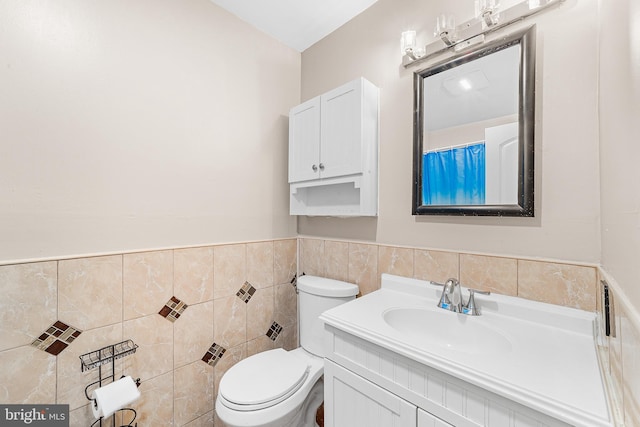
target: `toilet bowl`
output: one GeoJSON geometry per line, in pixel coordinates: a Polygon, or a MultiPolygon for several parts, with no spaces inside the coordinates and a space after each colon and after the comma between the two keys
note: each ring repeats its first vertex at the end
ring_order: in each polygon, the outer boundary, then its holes
{"type": "Polygon", "coordinates": [[[312,276],[300,276],[298,282],[299,332],[301,347],[291,351],[278,348],[253,355],[237,363],[226,372],[220,382],[216,404],[216,415],[230,427],[316,427],[315,416],[316,412],[323,400],[323,324],[318,318],[321,313],[331,308],[353,299],[358,292],[358,286],[344,282],[312,276]]]}
{"type": "Polygon", "coordinates": [[[323,371],[323,359],[308,353],[302,347],[289,352],[282,349],[270,350],[245,359],[232,367],[223,377],[220,384],[216,407],[216,414],[229,426],[315,426],[315,411],[323,399],[322,375],[323,371]],[[312,413],[312,424],[307,420],[303,420],[305,403],[312,413]]]}

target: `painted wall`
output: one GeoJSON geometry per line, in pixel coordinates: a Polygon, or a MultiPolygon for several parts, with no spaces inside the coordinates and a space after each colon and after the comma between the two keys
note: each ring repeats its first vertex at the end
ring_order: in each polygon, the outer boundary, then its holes
{"type": "Polygon", "coordinates": [[[600,0],[600,12],[599,52],[600,56],[599,71],[600,138],[602,259],[603,277],[612,288],[616,315],[614,319],[615,331],[604,343],[608,352],[609,368],[614,380],[612,389],[623,404],[621,417],[628,426],[640,426],[640,365],[638,355],[640,344],[640,266],[637,259],[640,253],[640,170],[637,163],[640,158],[640,147],[638,143],[640,108],[640,4],[633,0],[608,1],[600,0]]]}
{"type": "Polygon", "coordinates": [[[288,109],[300,100],[300,54],[244,23],[207,0],[78,1],[12,0],[0,3],[0,263],[17,260],[275,238],[295,236],[295,219],[288,215],[287,161],[288,109]]]}
{"type": "Polygon", "coordinates": [[[415,29],[422,44],[432,40],[435,15],[453,12],[461,23],[474,14],[473,2],[402,0],[379,0],[375,5],[303,53],[302,58],[302,100],[309,99],[357,76],[363,76],[381,88],[380,135],[380,185],[378,218],[341,219],[301,217],[297,223],[300,235],[342,239],[354,239],[387,244],[587,262],[598,262],[600,257],[599,231],[598,119],[597,98],[597,0],[568,0],[561,6],[515,27],[522,28],[537,23],[536,104],[536,217],[527,219],[504,218],[416,217],[411,216],[413,72],[428,66],[424,63],[405,70],[401,65],[399,36],[403,30],[415,29]]]}
{"type": "Polygon", "coordinates": [[[640,147],[638,143],[640,108],[640,4],[631,0],[623,0],[614,2],[601,1],[600,72],[600,140],[602,211],[602,266],[614,276],[634,306],[640,308],[640,265],[637,258],[640,253],[640,169],[637,164],[640,159],[640,147]]]}
{"type": "Polygon", "coordinates": [[[519,121],[517,115],[511,115],[489,120],[476,122],[469,124],[446,129],[429,132],[425,135],[423,146],[423,151],[426,152],[432,150],[484,141],[485,139],[485,129],[491,127],[519,121]]]}

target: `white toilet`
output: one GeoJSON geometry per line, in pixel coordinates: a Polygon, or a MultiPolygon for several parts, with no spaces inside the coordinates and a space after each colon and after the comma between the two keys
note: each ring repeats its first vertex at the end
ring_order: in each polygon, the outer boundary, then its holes
{"type": "Polygon", "coordinates": [[[219,418],[230,427],[316,427],[315,416],[316,412],[323,400],[323,322],[319,320],[320,314],[329,309],[354,299],[358,291],[358,286],[349,283],[307,275],[297,278],[300,347],[292,351],[286,351],[282,349],[269,350],[246,358],[229,369],[224,375],[220,382],[216,404],[216,412],[219,418]]]}

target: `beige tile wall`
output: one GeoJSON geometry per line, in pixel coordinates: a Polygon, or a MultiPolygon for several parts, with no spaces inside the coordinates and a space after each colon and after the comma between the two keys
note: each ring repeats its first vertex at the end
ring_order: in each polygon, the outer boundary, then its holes
{"type": "Polygon", "coordinates": [[[360,294],[364,295],[379,288],[381,274],[386,273],[415,278],[443,282],[452,277],[458,278],[464,286],[555,304],[592,311],[596,310],[596,267],[590,266],[461,253],[362,243],[301,238],[299,242],[300,249],[299,272],[307,274],[318,275],[340,280],[345,280],[358,284],[360,288],[360,294]]]}
{"type": "Polygon", "coordinates": [[[85,386],[98,379],[98,369],[81,373],[79,355],[128,339],[139,345],[137,352],[116,362],[116,375],[126,374],[141,379],[141,399],[133,405],[138,412],[138,426],[212,426],[214,418],[214,403],[217,384],[227,368],[248,355],[276,347],[291,349],[297,347],[297,312],[295,288],[290,282],[296,275],[297,243],[295,239],[135,253],[0,266],[0,282],[4,295],[0,303],[0,403],[69,403],[72,426],[89,426],[94,420],[84,393],[85,386]],[[29,345],[57,319],[82,331],[81,335],[56,357],[29,345]],[[157,313],[174,296],[189,305],[179,318],[172,322],[157,313]],[[200,360],[214,342],[227,348],[224,355],[214,367],[200,360]],[[235,293],[248,281],[257,291],[246,304],[235,293]],[[274,320],[284,328],[274,343],[265,335],[274,320]]]}
{"type": "MultiPolygon", "coordinates": [[[[600,273],[592,266],[343,241],[302,238],[117,255],[0,266],[0,282],[5,295],[0,304],[0,402],[33,403],[54,402],[71,404],[71,426],[88,426],[94,420],[84,395],[84,386],[97,379],[96,369],[81,374],[79,358],[81,354],[127,339],[133,339],[139,346],[137,353],[116,362],[117,375],[128,374],[141,378],[141,399],[134,406],[139,411],[138,425],[212,426],[215,418],[214,409],[215,394],[220,378],[231,366],[249,355],[278,346],[290,349],[297,345],[297,310],[295,289],[290,283],[297,271],[357,283],[363,295],[380,288],[380,274],[387,273],[442,282],[450,277],[459,277],[463,284],[480,289],[593,311],[602,311],[599,296],[600,273]],[[57,319],[84,331],[69,347],[55,357],[29,344],[57,319]],[[173,323],[159,315],[159,311],[172,295],[188,304],[188,309],[173,323]],[[228,349],[214,368],[200,360],[214,341],[228,349]],[[257,289],[247,304],[236,297],[236,292],[247,281],[257,289]],[[274,344],[265,334],[272,321],[278,322],[284,329],[274,344]]],[[[603,340],[601,353],[626,426],[640,426],[640,358],[640,330],[635,312],[630,313],[624,304],[616,304],[616,335],[603,340]]]]}
{"type": "MultiPolygon", "coordinates": [[[[612,399],[616,404],[613,409],[617,413],[620,423],[626,427],[640,427],[640,356],[640,317],[636,311],[625,304],[625,296],[615,282],[604,270],[599,269],[599,293],[604,283],[608,283],[610,287],[610,303],[612,307],[613,319],[610,336],[606,336],[604,329],[604,322],[601,322],[600,334],[601,338],[599,348],[605,371],[609,373],[609,388],[612,399]]],[[[598,311],[602,317],[604,312],[601,299],[598,299],[598,311]]]]}

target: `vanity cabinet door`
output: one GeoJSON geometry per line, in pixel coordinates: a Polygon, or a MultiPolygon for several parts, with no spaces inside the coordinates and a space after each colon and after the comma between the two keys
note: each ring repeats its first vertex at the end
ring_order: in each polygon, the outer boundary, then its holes
{"type": "Polygon", "coordinates": [[[325,427],[415,427],[417,422],[417,408],[413,405],[395,395],[330,361],[325,359],[324,385],[325,389],[325,427]]]}
{"type": "Polygon", "coordinates": [[[418,416],[417,427],[452,427],[452,425],[443,421],[431,414],[421,409],[418,409],[417,418],[418,416]]]}
{"type": "Polygon", "coordinates": [[[297,182],[317,179],[321,176],[319,167],[320,159],[320,97],[316,97],[291,109],[289,120],[289,182],[297,182]]]}

